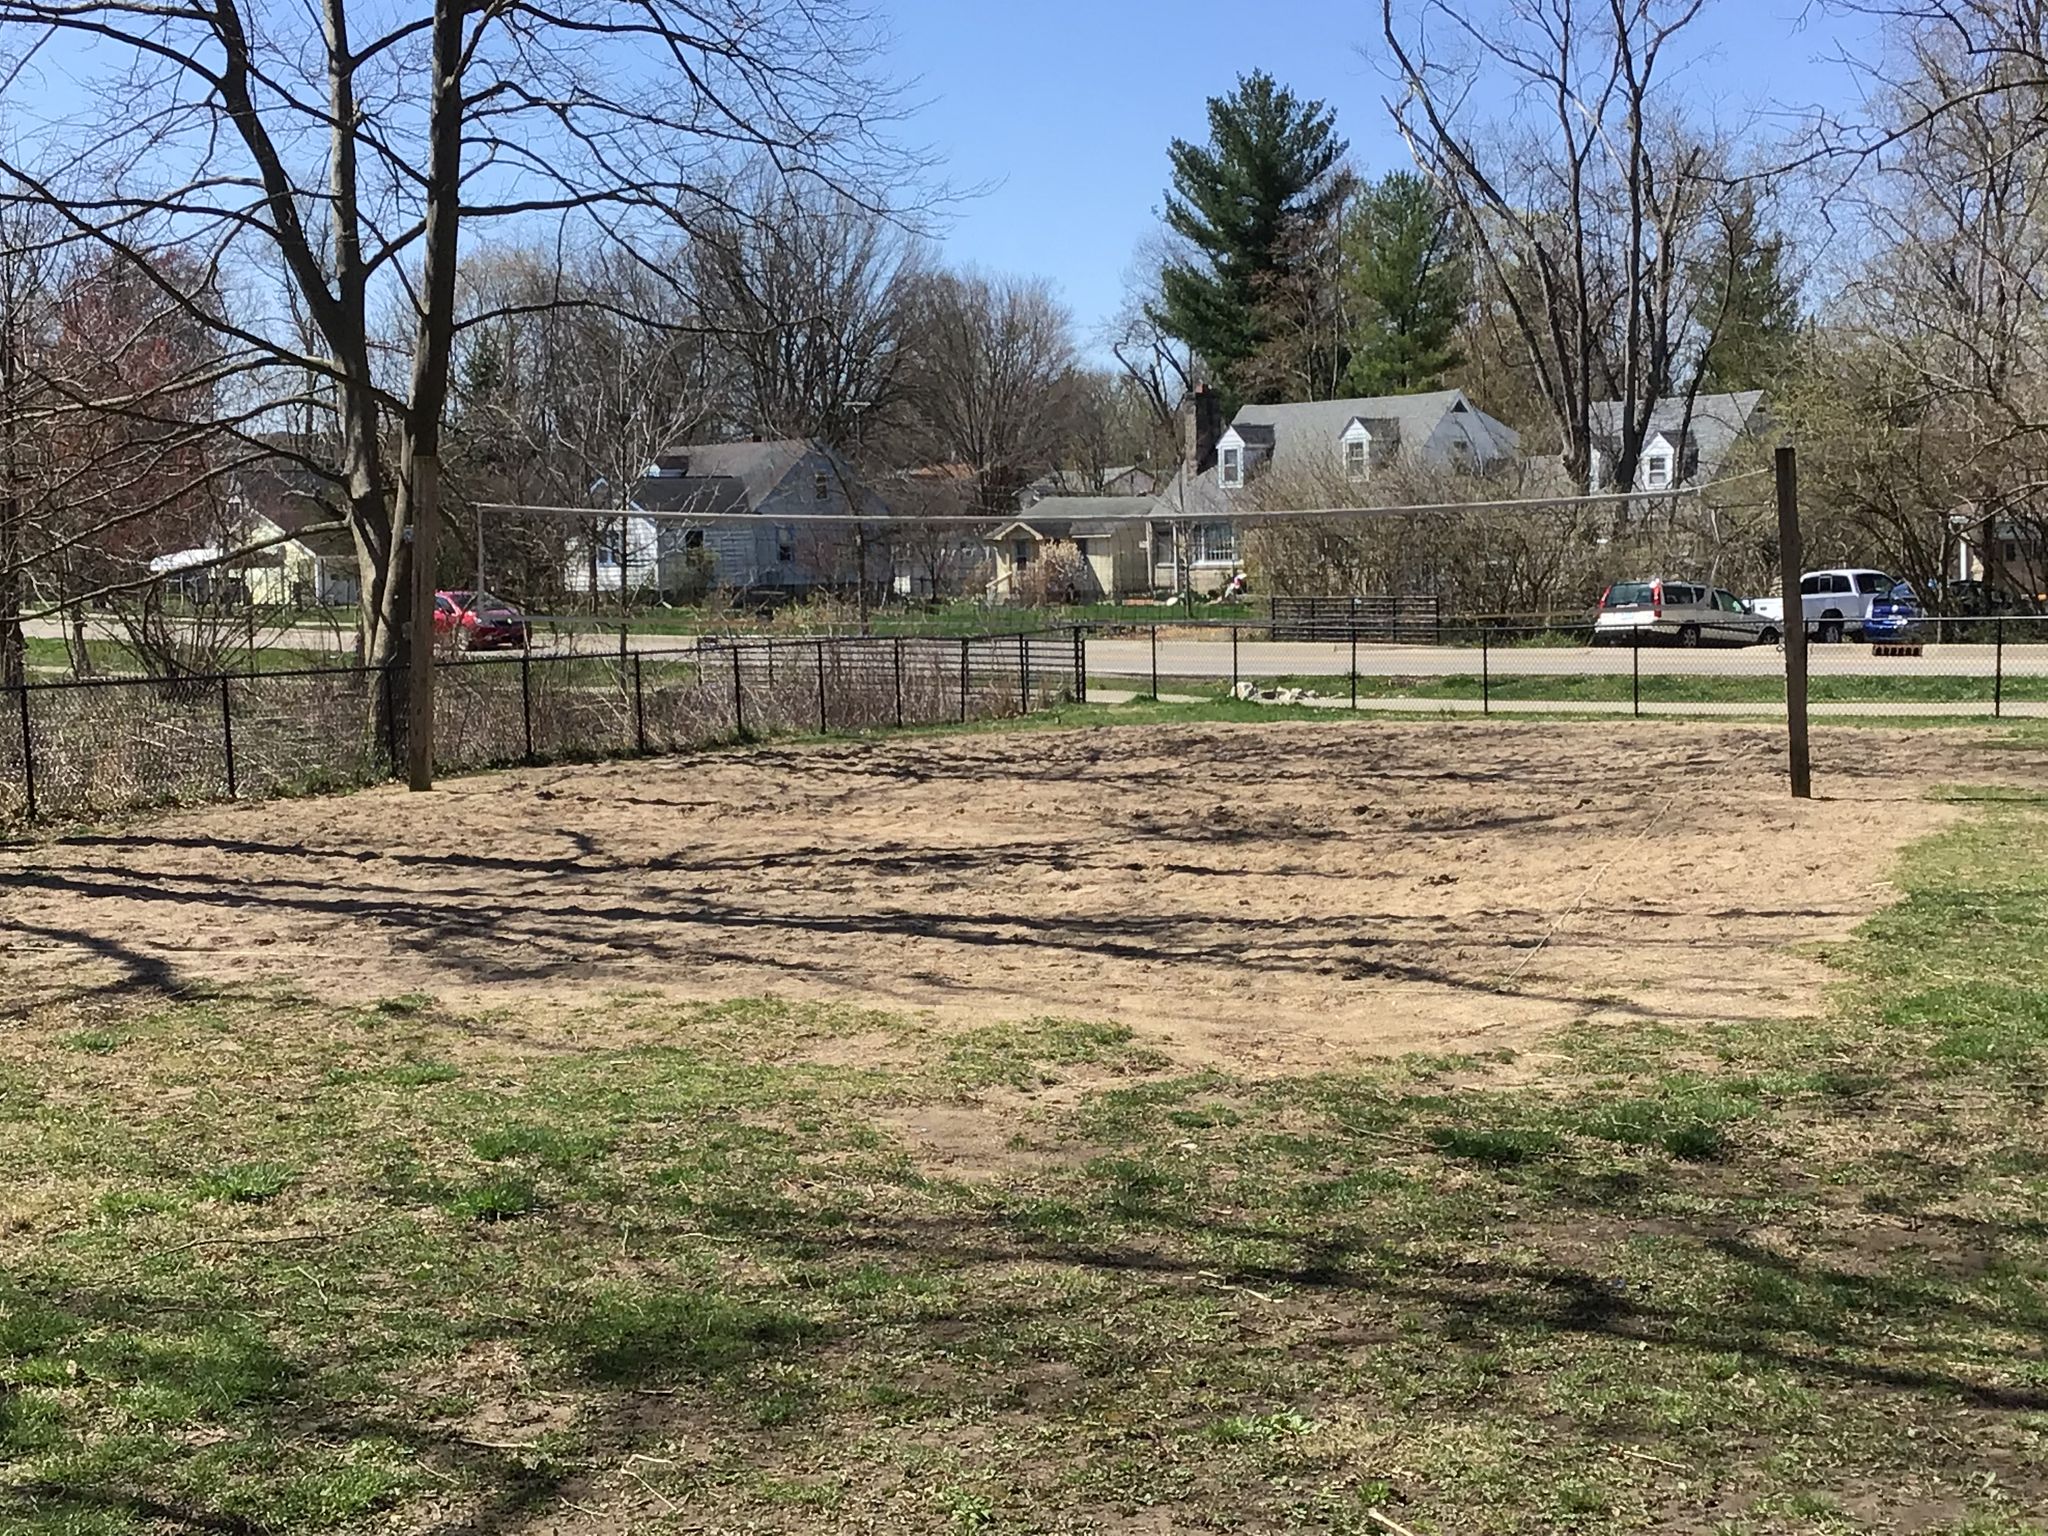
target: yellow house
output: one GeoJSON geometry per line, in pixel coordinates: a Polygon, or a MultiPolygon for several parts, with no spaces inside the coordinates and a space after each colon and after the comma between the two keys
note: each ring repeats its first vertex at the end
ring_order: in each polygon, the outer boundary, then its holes
{"type": "Polygon", "coordinates": [[[1024,515],[1003,525],[988,536],[996,566],[988,591],[993,599],[1038,602],[1082,601],[1150,593],[1151,575],[1146,543],[1145,499],[1130,496],[1056,497],[1038,499],[1024,515]]]}

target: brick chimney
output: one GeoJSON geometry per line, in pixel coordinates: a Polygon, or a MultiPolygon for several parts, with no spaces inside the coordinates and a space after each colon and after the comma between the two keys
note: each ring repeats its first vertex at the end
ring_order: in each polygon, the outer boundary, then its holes
{"type": "Polygon", "coordinates": [[[1184,400],[1182,410],[1184,464],[1191,477],[1214,467],[1221,430],[1220,401],[1207,384],[1196,385],[1184,400]]]}

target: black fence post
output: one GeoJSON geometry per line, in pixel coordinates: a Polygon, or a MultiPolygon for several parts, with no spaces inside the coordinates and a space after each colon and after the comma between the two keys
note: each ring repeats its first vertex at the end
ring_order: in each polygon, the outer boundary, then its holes
{"type": "Polygon", "coordinates": [[[970,639],[963,636],[960,642],[960,668],[959,719],[962,724],[967,721],[969,712],[970,668],[970,639]]]}
{"type": "Polygon", "coordinates": [[[1020,714],[1029,714],[1030,708],[1029,635],[1019,633],[1019,646],[1020,714]]]}
{"type": "Polygon", "coordinates": [[[1490,628],[1482,623],[1480,630],[1482,669],[1482,715],[1490,715],[1490,628]]]}
{"type": "Polygon", "coordinates": [[[521,675],[523,735],[525,760],[530,764],[535,760],[531,676],[531,658],[529,650],[522,649],[520,657],[521,675]]]}
{"type": "Polygon", "coordinates": [[[774,682],[773,655],[773,638],[771,636],[764,639],[766,672],[766,685],[772,693],[774,682]]]}
{"type": "Polygon", "coordinates": [[[744,718],[742,665],[739,642],[736,637],[731,646],[733,665],[733,695],[735,714],[735,734],[737,739],[744,740],[748,734],[744,718]]]}
{"type": "Polygon", "coordinates": [[[385,721],[387,751],[390,777],[397,778],[401,770],[397,712],[395,706],[392,663],[387,662],[381,671],[382,702],[385,721]]]}
{"type": "Polygon", "coordinates": [[[1155,621],[1150,628],[1150,650],[1151,696],[1154,703],[1158,702],[1159,691],[1158,670],[1158,626],[1155,621]]]}
{"type": "Polygon", "coordinates": [[[1994,639],[1995,648],[1994,665],[1994,718],[2002,717],[2003,641],[2003,617],[1995,620],[1994,639]]]}
{"type": "Polygon", "coordinates": [[[1354,615],[1349,632],[1349,684],[1350,708],[1355,711],[1358,706],[1358,674],[1357,655],[1358,633],[1354,615]]]}
{"type": "Polygon", "coordinates": [[[25,681],[18,690],[19,723],[22,753],[26,817],[33,822],[37,817],[37,802],[34,771],[33,740],[28,686],[25,681]]]}
{"type": "Polygon", "coordinates": [[[1639,719],[1641,714],[1640,683],[1640,657],[1642,646],[1642,631],[1640,627],[1632,629],[1632,715],[1639,719]]]}
{"type": "Polygon", "coordinates": [[[220,696],[222,719],[227,798],[231,800],[238,798],[237,770],[232,727],[231,695],[228,675],[223,674],[220,679],[220,696]]]}
{"type": "Polygon", "coordinates": [[[825,660],[825,643],[821,638],[815,644],[817,676],[818,728],[820,734],[825,734],[829,730],[825,660]]]}
{"type": "Polygon", "coordinates": [[[1232,694],[1236,698],[1240,688],[1239,667],[1239,626],[1234,623],[1231,628],[1232,694]]]}
{"type": "Polygon", "coordinates": [[[632,658],[636,750],[642,754],[648,752],[645,720],[644,691],[641,656],[636,651],[632,658]]]}
{"type": "Polygon", "coordinates": [[[903,639],[899,636],[894,639],[893,648],[895,703],[895,719],[897,727],[901,728],[905,723],[903,658],[903,639]]]}
{"type": "Polygon", "coordinates": [[[1073,632],[1075,700],[1080,703],[1087,703],[1086,637],[1081,625],[1075,625],[1073,632]]]}

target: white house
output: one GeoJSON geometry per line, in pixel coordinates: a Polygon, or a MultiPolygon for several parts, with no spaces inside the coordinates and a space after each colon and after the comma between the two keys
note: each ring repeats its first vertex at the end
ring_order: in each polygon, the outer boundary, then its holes
{"type": "Polygon", "coordinates": [[[1719,477],[1731,452],[1743,438],[1757,434],[1769,426],[1760,390],[1661,399],[1652,407],[1634,476],[1628,488],[1617,484],[1615,473],[1626,415],[1622,401],[1593,402],[1590,417],[1593,447],[1588,489],[1594,494],[1630,489],[1643,492],[1665,491],[1707,484],[1719,477]]]}
{"type": "Polygon", "coordinates": [[[1242,560],[1238,511],[1250,506],[1270,509],[1274,500],[1307,497],[1326,506],[1397,462],[1454,467],[1477,473],[1513,458],[1520,442],[1514,430],[1475,407],[1461,390],[1242,407],[1223,431],[1216,432],[1214,396],[1198,388],[1185,409],[1183,463],[1154,502],[1149,545],[1153,586],[1171,591],[1184,579],[1198,592],[1222,587],[1242,560]]]}
{"type": "MultiPolygon", "coordinates": [[[[857,513],[885,525],[890,511],[838,453],[817,441],[779,440],[681,446],[660,454],[631,489],[625,510],[593,513],[591,528],[572,537],[564,569],[565,586],[572,592],[635,590],[694,595],[707,588],[804,590],[854,581],[862,563],[853,524],[804,521],[804,515],[857,513]]],[[[869,553],[868,580],[884,584],[889,578],[886,542],[879,528],[869,553]]]]}

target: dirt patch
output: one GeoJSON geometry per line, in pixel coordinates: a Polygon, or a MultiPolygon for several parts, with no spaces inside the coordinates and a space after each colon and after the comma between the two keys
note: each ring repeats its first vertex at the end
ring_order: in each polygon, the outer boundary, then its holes
{"type": "Polygon", "coordinates": [[[936,1104],[877,1114],[874,1122],[904,1145],[913,1161],[924,1173],[962,1180],[1010,1178],[1048,1169],[1069,1168],[1085,1162],[1097,1150],[1074,1142],[1053,1143],[1034,1135],[1028,1121],[998,1105],[986,1103],[936,1104]]]}
{"type": "Polygon", "coordinates": [[[1825,972],[1790,946],[1843,935],[1891,895],[1884,880],[1898,848],[1950,816],[1924,796],[1932,783],[2040,778],[2032,755],[1997,750],[1978,732],[1820,733],[1821,800],[1796,804],[1782,794],[1778,736],[1756,727],[1371,722],[1201,725],[870,740],[476,776],[421,797],[386,788],[343,797],[216,808],[0,854],[0,979],[16,1008],[68,995],[287,982],[327,1000],[421,992],[531,1020],[614,988],[696,999],[768,994],[924,1010],[944,1024],[1036,1015],[1115,1017],[1172,1046],[1180,1059],[1283,1069],[1381,1052],[1503,1047],[1588,1013],[1689,1020],[1793,1015],[1814,1009],[1825,972]]]}

